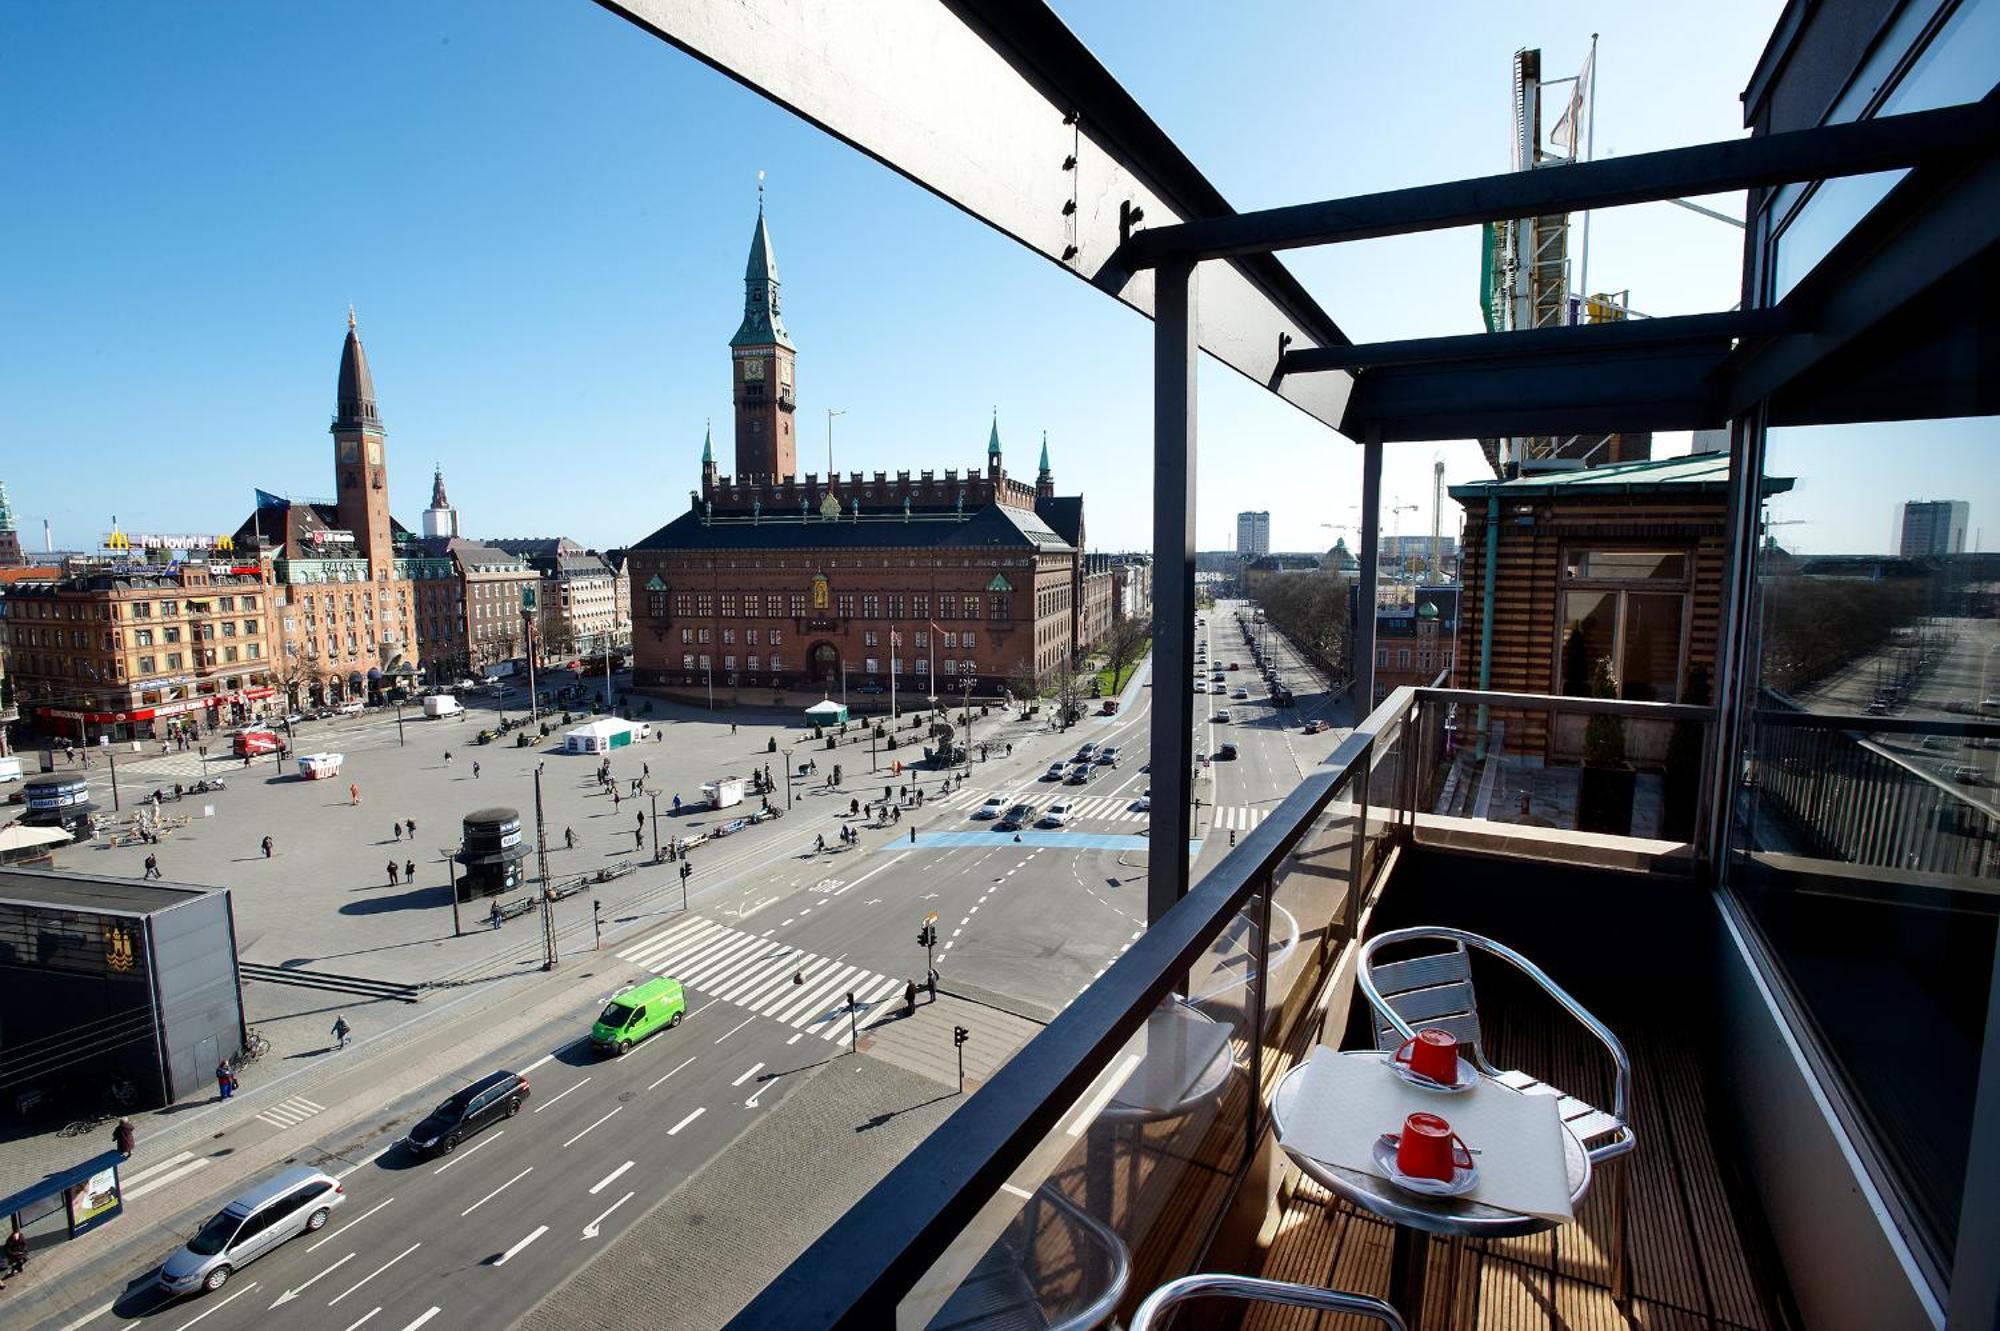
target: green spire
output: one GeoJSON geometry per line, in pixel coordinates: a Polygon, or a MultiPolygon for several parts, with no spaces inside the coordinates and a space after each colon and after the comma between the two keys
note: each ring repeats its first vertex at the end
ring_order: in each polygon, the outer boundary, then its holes
{"type": "Polygon", "coordinates": [[[1042,444],[1039,467],[1039,476],[1043,479],[1049,478],[1051,470],[1046,430],[1042,437],[1042,444]]]}
{"type": "Polygon", "coordinates": [[[712,439],[712,423],[705,424],[704,446],[702,458],[702,462],[705,466],[713,463],[712,439]]]}
{"type": "Polygon", "coordinates": [[[989,439],[988,452],[989,457],[998,457],[1001,453],[1001,446],[997,428],[997,407],[994,413],[989,439]]]}
{"type": "Polygon", "coordinates": [[[731,341],[731,347],[776,345],[792,349],[781,315],[780,282],[763,211],[760,186],[759,211],[745,271],[746,294],[743,320],[731,341]]]}

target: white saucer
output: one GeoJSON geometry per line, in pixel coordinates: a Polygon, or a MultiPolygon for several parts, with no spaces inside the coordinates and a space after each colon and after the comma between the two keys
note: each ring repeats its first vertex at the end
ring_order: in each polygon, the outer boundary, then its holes
{"type": "Polygon", "coordinates": [[[1471,1166],[1455,1168],[1453,1179],[1448,1181],[1410,1176],[1402,1173],[1396,1164],[1397,1144],[1394,1135],[1384,1134],[1377,1138],[1372,1148],[1372,1159],[1387,1180],[1406,1191],[1422,1195],[1440,1197],[1456,1197],[1468,1193],[1478,1185],[1479,1174],[1476,1162],[1471,1166]]]}
{"type": "Polygon", "coordinates": [[[1472,1089],[1479,1075],[1468,1059],[1462,1054],[1458,1056],[1459,1079],[1456,1085],[1447,1085],[1415,1072],[1390,1054],[1384,1056],[1386,1063],[1397,1076],[1412,1086],[1442,1094],[1464,1094],[1472,1089]]]}

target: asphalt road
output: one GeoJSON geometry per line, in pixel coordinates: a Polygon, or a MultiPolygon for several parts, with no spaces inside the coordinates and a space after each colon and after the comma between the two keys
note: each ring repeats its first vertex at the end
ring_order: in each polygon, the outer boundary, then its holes
{"type": "MultiPolygon", "coordinates": [[[[551,1023],[484,1064],[384,1109],[379,1122],[362,1135],[319,1142],[304,1158],[324,1152],[350,1162],[336,1169],[347,1197],[322,1232],[294,1240],[247,1267],[216,1295],[163,1302],[150,1283],[151,1266],[167,1253],[132,1253],[133,1280],[111,1309],[82,1324],[99,1328],[130,1323],[179,1331],[204,1323],[211,1331],[268,1326],[281,1314],[288,1327],[327,1328],[505,1325],[790,1093],[800,1073],[840,1052],[826,1040],[798,1039],[782,1025],[749,1019],[737,1008],[692,995],[687,1019],[616,1058],[597,1057],[579,1037],[616,985],[600,982],[600,992],[580,996],[574,1020],[551,1023]],[[398,1142],[430,1105],[473,1077],[501,1066],[526,1073],[533,1089],[521,1113],[468,1140],[449,1158],[419,1158],[398,1142]]],[[[223,1193],[182,1219],[188,1233],[228,1199],[223,1193]]],[[[148,1168],[163,1172],[176,1167],[169,1159],[148,1168]]]]}

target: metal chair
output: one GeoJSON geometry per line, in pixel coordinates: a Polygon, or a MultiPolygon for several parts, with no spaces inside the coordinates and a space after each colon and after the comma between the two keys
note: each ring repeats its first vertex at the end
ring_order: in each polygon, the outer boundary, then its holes
{"type": "MultiPolygon", "coordinates": [[[[1478,1071],[1522,1093],[1556,1095],[1561,1119],[1584,1145],[1594,1167],[1631,1151],[1638,1143],[1629,1119],[1631,1064],[1616,1035],[1529,960],[1498,942],[1466,931],[1436,926],[1399,929],[1374,936],[1362,948],[1358,981],[1375,1015],[1378,1048],[1392,1050],[1414,1035],[1417,1026],[1441,1028],[1453,1033],[1478,1071]],[[1471,948],[1504,960],[1528,977],[1601,1043],[1614,1065],[1613,1101],[1607,1112],[1523,1072],[1496,1070],[1485,1057],[1471,966],[1471,948]],[[1392,962],[1377,962],[1381,949],[1420,943],[1443,944],[1443,949],[1392,962]]],[[[1612,1171],[1612,1295],[1620,1304],[1629,1299],[1625,1169],[1612,1171]]]]}
{"type": "Polygon", "coordinates": [[[1274,1303],[1320,1311],[1346,1312],[1374,1318],[1393,1331],[1405,1331],[1405,1321],[1392,1305],[1372,1297],[1287,1282],[1225,1274],[1195,1274],[1173,1280],[1155,1290],[1136,1310],[1128,1331],[1151,1331],[1164,1324],[1166,1312],[1178,1303],[1201,1297],[1222,1297],[1274,1303]]]}

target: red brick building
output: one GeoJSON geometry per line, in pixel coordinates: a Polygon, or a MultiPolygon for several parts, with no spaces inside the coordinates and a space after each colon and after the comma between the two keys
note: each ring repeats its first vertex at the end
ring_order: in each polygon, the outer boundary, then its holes
{"type": "Polygon", "coordinates": [[[932,694],[993,696],[1047,679],[1071,662],[1080,627],[1082,499],[1056,496],[1046,449],[1034,484],[1008,476],[995,420],[983,469],[832,475],[797,473],[795,351],[783,324],[777,271],[761,208],[746,269],[744,318],[730,344],[735,415],[735,475],[720,475],[709,441],[688,510],[629,550],[635,687],[768,702],[787,691],[846,693],[851,705],[890,687],[917,704],[932,694]]]}

